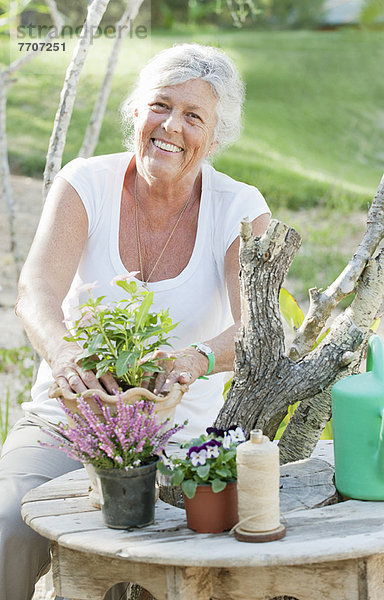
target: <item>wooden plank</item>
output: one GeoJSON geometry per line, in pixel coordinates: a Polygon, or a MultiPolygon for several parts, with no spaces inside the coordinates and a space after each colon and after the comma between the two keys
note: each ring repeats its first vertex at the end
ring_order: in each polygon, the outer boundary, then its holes
{"type": "Polygon", "coordinates": [[[315,458],[311,458],[284,465],[280,468],[280,511],[284,514],[294,510],[300,510],[324,506],[338,502],[338,495],[334,483],[334,469],[325,461],[315,458]]]}
{"type": "Polygon", "coordinates": [[[98,510],[90,503],[89,496],[85,496],[77,497],[59,498],[30,502],[24,502],[22,506],[22,515],[24,518],[24,514],[28,514],[28,522],[37,517],[43,517],[56,516],[65,514],[82,513],[98,510]]]}
{"type": "MultiPolygon", "coordinates": [[[[384,552],[384,506],[380,503],[363,503],[349,500],[342,508],[338,505],[294,513],[287,518],[287,537],[279,541],[261,544],[253,544],[241,543],[226,534],[197,534],[183,527],[162,531],[154,527],[152,531],[114,532],[104,529],[102,537],[97,529],[91,531],[87,524],[84,531],[61,533],[59,542],[66,546],[90,552],[96,552],[129,560],[186,566],[213,566],[217,567],[290,565],[352,558],[384,552]]],[[[79,526],[85,521],[80,521],[79,526]]]]}
{"type": "Polygon", "coordinates": [[[79,469],[47,482],[29,491],[24,497],[22,502],[29,502],[59,498],[65,498],[83,496],[88,496],[90,482],[85,469],[79,469]]]}
{"type": "Polygon", "coordinates": [[[63,535],[71,535],[79,532],[90,535],[95,531],[99,537],[102,530],[104,535],[98,539],[103,547],[107,540],[120,544],[122,539],[126,541],[128,534],[133,539],[156,535],[165,532],[185,528],[186,524],[185,511],[170,506],[160,501],[155,506],[155,523],[144,528],[131,530],[117,530],[107,528],[103,523],[101,511],[91,507],[88,499],[71,499],[68,511],[68,500],[58,500],[50,502],[50,508],[56,501],[57,507],[53,507],[51,516],[47,514],[46,505],[48,501],[23,504],[23,517],[28,524],[42,535],[52,540],[61,540],[63,535]]]}
{"type": "Polygon", "coordinates": [[[312,453],[311,458],[318,458],[323,460],[333,467],[335,463],[334,459],[334,455],[333,440],[319,440],[313,452],[312,453]]]}
{"type": "Polygon", "coordinates": [[[56,593],[67,598],[86,600],[102,600],[107,590],[117,583],[129,581],[140,585],[149,591],[159,600],[169,600],[166,590],[166,573],[164,568],[149,564],[136,564],[132,562],[122,561],[101,556],[86,554],[62,547],[55,543],[52,545],[53,565],[53,576],[56,593]]]}
{"type": "Polygon", "coordinates": [[[197,568],[193,567],[183,568],[168,567],[166,570],[167,580],[167,588],[168,598],[172,598],[172,600],[211,600],[213,591],[210,570],[206,568],[197,568]]]}
{"type": "Polygon", "coordinates": [[[303,600],[363,600],[359,595],[358,585],[359,571],[357,559],[327,563],[285,567],[226,569],[218,569],[212,572],[214,593],[211,600],[262,600],[279,597],[291,597],[303,600]]]}
{"type": "Polygon", "coordinates": [[[359,562],[360,571],[359,592],[359,600],[383,600],[384,596],[384,555],[375,555],[359,562]]]}

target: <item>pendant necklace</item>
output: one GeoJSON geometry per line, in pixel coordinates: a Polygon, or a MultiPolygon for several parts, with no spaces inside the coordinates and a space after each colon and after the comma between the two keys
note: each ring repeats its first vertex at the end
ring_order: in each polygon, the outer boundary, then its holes
{"type": "Polygon", "coordinates": [[[138,206],[139,204],[137,194],[137,173],[136,173],[134,185],[135,214],[137,244],[139,259],[139,263],[140,271],[144,286],[146,287],[150,279],[158,265],[163,255],[171,240],[173,235],[183,216],[192,198],[193,194],[193,188],[190,195],[183,206],[173,227],[158,257],[147,278],[144,281],[144,274],[143,269],[141,248],[139,227],[138,212],[138,206]]]}

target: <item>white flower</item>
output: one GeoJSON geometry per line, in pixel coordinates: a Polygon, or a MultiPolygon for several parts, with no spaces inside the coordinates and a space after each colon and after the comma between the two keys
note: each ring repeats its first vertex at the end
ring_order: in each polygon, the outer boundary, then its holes
{"type": "Polygon", "coordinates": [[[167,457],[164,455],[162,455],[162,461],[165,466],[171,469],[173,469],[174,465],[171,459],[172,458],[167,457]]]}
{"type": "Polygon", "coordinates": [[[208,446],[207,449],[207,458],[216,458],[219,456],[220,452],[219,448],[216,444],[215,446],[208,446]]]}
{"type": "Polygon", "coordinates": [[[228,449],[229,449],[232,443],[232,438],[230,434],[225,433],[223,441],[223,448],[228,449]]]}
{"type": "Polygon", "coordinates": [[[86,326],[86,325],[91,323],[94,321],[94,317],[92,312],[89,310],[87,310],[82,312],[82,316],[78,324],[78,326],[86,326]]]}
{"type": "Polygon", "coordinates": [[[190,453],[190,458],[193,466],[197,466],[206,464],[207,455],[207,451],[204,449],[202,449],[198,451],[194,451],[190,453]]]}
{"type": "Polygon", "coordinates": [[[136,277],[136,275],[140,273],[140,271],[131,271],[133,272],[129,272],[125,275],[120,275],[116,276],[110,281],[110,285],[116,285],[116,282],[122,280],[127,281],[131,280],[136,277]]]}
{"type": "Polygon", "coordinates": [[[243,429],[240,427],[238,427],[234,430],[230,430],[228,433],[233,443],[237,443],[244,442],[245,440],[245,435],[243,429]]]}

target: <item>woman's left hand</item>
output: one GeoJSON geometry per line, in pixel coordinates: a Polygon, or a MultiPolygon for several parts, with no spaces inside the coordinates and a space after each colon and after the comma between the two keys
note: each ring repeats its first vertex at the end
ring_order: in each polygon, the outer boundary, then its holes
{"type": "Polygon", "coordinates": [[[153,357],[163,370],[156,375],[154,391],[155,395],[164,395],[169,392],[174,383],[178,382],[182,384],[191,384],[201,376],[206,374],[208,370],[209,364],[208,358],[191,346],[184,349],[170,353],[162,351],[155,351],[153,357]]]}

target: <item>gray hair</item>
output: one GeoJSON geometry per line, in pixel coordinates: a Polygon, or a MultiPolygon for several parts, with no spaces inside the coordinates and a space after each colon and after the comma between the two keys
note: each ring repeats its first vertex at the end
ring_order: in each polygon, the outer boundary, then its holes
{"type": "Polygon", "coordinates": [[[214,135],[214,140],[221,149],[233,142],[239,137],[241,129],[241,120],[244,97],[244,85],[232,60],[222,51],[214,47],[195,44],[180,44],[164,50],[156,55],[145,65],[140,74],[139,79],[134,90],[123,103],[121,109],[121,115],[126,147],[133,148],[133,112],[139,103],[141,94],[150,90],[183,83],[191,79],[201,79],[209,83],[218,100],[216,109],[217,119],[214,135]]]}

